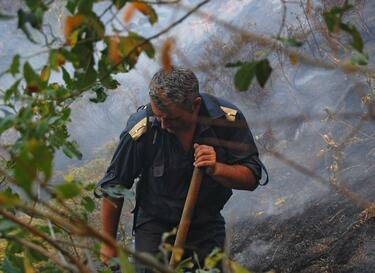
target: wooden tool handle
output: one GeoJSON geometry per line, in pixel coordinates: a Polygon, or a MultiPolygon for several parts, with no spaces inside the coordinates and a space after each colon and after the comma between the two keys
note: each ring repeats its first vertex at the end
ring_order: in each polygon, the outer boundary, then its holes
{"type": "Polygon", "coordinates": [[[172,255],[170,261],[170,266],[174,269],[178,262],[176,258],[177,252],[181,249],[183,249],[189,229],[192,217],[194,212],[194,208],[196,203],[201,183],[203,174],[202,170],[196,167],[195,166],[193,173],[190,184],[183,211],[178,228],[176,239],[174,244],[174,248],[172,251],[172,255]]]}

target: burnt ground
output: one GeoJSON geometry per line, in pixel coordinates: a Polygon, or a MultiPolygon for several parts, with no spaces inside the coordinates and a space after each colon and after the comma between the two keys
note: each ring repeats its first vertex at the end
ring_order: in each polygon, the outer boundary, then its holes
{"type": "MultiPolygon", "coordinates": [[[[346,198],[334,192],[331,192],[318,200],[311,201],[303,212],[287,219],[281,219],[281,215],[269,216],[261,220],[255,217],[237,223],[229,227],[230,252],[232,257],[248,268],[256,272],[266,272],[272,270],[276,272],[294,272],[309,273],[334,272],[347,273],[351,272],[362,273],[370,273],[375,272],[375,218],[365,219],[361,213],[363,211],[346,198]]],[[[367,194],[374,196],[374,187],[370,184],[367,188],[373,190],[367,194]]]]}

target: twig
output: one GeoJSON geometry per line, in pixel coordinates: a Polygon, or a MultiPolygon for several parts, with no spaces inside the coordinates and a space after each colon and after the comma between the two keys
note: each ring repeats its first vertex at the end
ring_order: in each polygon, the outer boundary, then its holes
{"type": "Polygon", "coordinates": [[[278,250],[280,246],[280,244],[279,244],[276,249],[272,256],[271,263],[272,263],[278,250]]]}
{"type": "Polygon", "coordinates": [[[76,271],[76,269],[69,264],[66,263],[60,260],[55,256],[51,254],[51,253],[40,246],[27,240],[16,237],[17,236],[1,234],[0,237],[9,240],[14,241],[23,246],[29,249],[38,253],[52,261],[61,268],[70,271],[76,271]]]}
{"type": "Polygon", "coordinates": [[[105,233],[98,231],[90,226],[86,226],[87,229],[86,236],[95,238],[99,239],[106,244],[112,247],[117,249],[119,248],[125,252],[133,256],[136,260],[140,262],[146,266],[152,269],[159,271],[163,273],[176,273],[168,267],[162,264],[154,259],[151,258],[147,255],[142,255],[142,253],[138,253],[133,251],[126,247],[122,247],[117,244],[116,240],[109,235],[105,233]]]}
{"type": "Polygon", "coordinates": [[[282,33],[283,29],[285,26],[286,19],[287,9],[286,5],[285,0],[280,0],[280,1],[282,5],[283,12],[282,13],[282,18],[279,30],[277,34],[276,38],[279,39],[282,33]]]}
{"type": "Polygon", "coordinates": [[[101,18],[103,15],[104,17],[104,14],[108,12],[113,6],[113,4],[112,2],[109,6],[108,4],[108,7],[104,9],[102,13],[97,17],[101,18]]]}
{"type": "MultiPolygon", "coordinates": [[[[47,220],[50,233],[51,236],[54,241],[56,241],[56,237],[54,231],[50,220],[49,219],[47,220]]],[[[64,256],[61,251],[58,250],[58,254],[59,254],[61,260],[65,262],[67,261],[65,259],[64,256]]]]}
{"type": "MultiPolygon", "coordinates": [[[[220,25],[234,33],[237,32],[241,34],[244,38],[248,39],[253,43],[263,47],[269,47],[275,50],[279,50],[287,56],[296,56],[299,62],[304,64],[318,67],[331,70],[340,70],[347,74],[363,74],[373,78],[375,77],[375,68],[371,67],[358,66],[347,63],[340,63],[336,64],[327,62],[321,59],[313,58],[295,50],[288,47],[283,46],[279,41],[265,36],[264,35],[251,32],[244,30],[239,27],[225,21],[213,15],[209,17],[220,25]]],[[[196,13],[202,16],[209,16],[206,12],[200,10],[196,10],[196,13]]]]}
{"type": "Polygon", "coordinates": [[[340,210],[335,214],[328,220],[329,223],[341,213],[346,209],[342,209],[340,210]]]}
{"type": "Polygon", "coordinates": [[[357,194],[350,191],[342,184],[331,183],[314,172],[314,171],[310,170],[303,166],[289,159],[283,155],[275,151],[266,150],[266,154],[267,153],[280,160],[286,163],[291,167],[300,172],[308,176],[314,178],[318,182],[324,185],[330,186],[342,195],[348,198],[356,205],[361,208],[365,209],[371,206],[372,203],[368,201],[363,199],[362,197],[357,194]]]}
{"type": "Polygon", "coordinates": [[[51,238],[44,233],[40,231],[32,226],[27,224],[20,220],[15,216],[1,209],[0,210],[0,215],[15,223],[21,227],[22,227],[30,232],[35,235],[41,238],[47,242],[56,249],[60,251],[74,264],[75,264],[80,271],[80,272],[85,273],[90,273],[87,268],[86,266],[85,266],[77,259],[64,249],[51,238]]]}
{"type": "Polygon", "coordinates": [[[303,3],[302,0],[300,0],[300,5],[302,9],[306,19],[308,25],[310,29],[310,33],[311,33],[315,44],[318,50],[320,57],[322,57],[321,50],[321,49],[318,42],[312,29],[312,26],[311,26],[309,18],[307,14],[304,5],[303,7],[303,3]]]}
{"type": "MultiPolygon", "coordinates": [[[[113,65],[112,65],[111,69],[104,74],[99,80],[102,80],[109,76],[112,72],[130,56],[139,48],[151,41],[163,35],[181,23],[194,13],[198,11],[203,5],[207,4],[210,0],[207,0],[203,1],[197,5],[183,16],[181,18],[174,22],[166,28],[154,35],[149,37],[135,47],[131,49],[129,53],[125,56],[117,63],[113,65]]],[[[91,84],[79,90],[78,91],[78,92],[83,91],[91,87],[93,85],[91,84]]]]}

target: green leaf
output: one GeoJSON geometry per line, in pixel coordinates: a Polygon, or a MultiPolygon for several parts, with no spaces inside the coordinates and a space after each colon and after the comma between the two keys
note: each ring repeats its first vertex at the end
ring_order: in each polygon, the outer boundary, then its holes
{"type": "Polygon", "coordinates": [[[82,14],[90,15],[92,13],[93,5],[94,0],[78,0],[78,12],[82,14]]]}
{"type": "Polygon", "coordinates": [[[44,182],[46,182],[51,178],[52,172],[52,165],[53,155],[47,147],[43,143],[39,142],[38,142],[37,146],[33,148],[29,147],[29,153],[30,151],[33,155],[34,160],[35,159],[34,163],[38,171],[40,171],[45,174],[44,175],[44,182]]]}
{"type": "Polygon", "coordinates": [[[3,97],[5,103],[7,103],[13,95],[14,95],[16,99],[17,99],[19,95],[18,89],[19,83],[20,85],[21,80],[17,80],[17,81],[13,83],[11,87],[5,91],[4,99],[3,97]]]}
{"type": "Polygon", "coordinates": [[[28,62],[25,62],[24,67],[23,74],[27,84],[26,89],[27,93],[30,94],[36,92],[40,92],[45,86],[45,85],[40,78],[40,76],[36,73],[28,62]]]}
{"type": "Polygon", "coordinates": [[[104,86],[108,89],[116,89],[120,84],[117,80],[113,79],[109,74],[107,77],[103,78],[100,79],[100,81],[103,85],[104,86]]]}
{"type": "Polygon", "coordinates": [[[340,18],[337,17],[334,13],[330,12],[324,12],[323,15],[323,17],[326,23],[327,27],[330,33],[336,31],[340,23],[340,18]]]}
{"type": "Polygon", "coordinates": [[[235,75],[234,80],[235,86],[238,91],[247,91],[255,75],[256,67],[256,62],[251,62],[249,63],[244,63],[237,71],[235,75]]]}
{"type": "Polygon", "coordinates": [[[363,51],[363,43],[362,38],[360,34],[356,28],[355,26],[350,26],[348,32],[351,36],[352,37],[351,44],[356,50],[362,53],[363,51]]]}
{"type": "Polygon", "coordinates": [[[32,10],[34,12],[39,9],[46,10],[49,8],[45,5],[43,0],[25,0],[26,3],[30,10],[32,10]]]}
{"type": "Polygon", "coordinates": [[[62,149],[63,147],[63,150],[64,154],[70,158],[73,158],[82,159],[82,154],[78,149],[78,143],[74,141],[70,142],[68,141],[64,143],[62,149]]]}
{"type": "Polygon", "coordinates": [[[105,268],[103,269],[99,269],[99,271],[97,272],[102,273],[113,273],[113,271],[109,268],[105,268]]]}
{"type": "Polygon", "coordinates": [[[323,13],[323,17],[326,23],[327,27],[330,32],[334,32],[340,29],[344,29],[346,25],[342,23],[342,18],[345,12],[353,8],[353,5],[349,4],[346,2],[342,7],[336,6],[335,6],[328,11],[327,11],[323,13]]]}
{"type": "MultiPolygon", "coordinates": [[[[43,261],[47,261],[48,259],[48,258],[42,255],[37,252],[32,251],[28,250],[25,251],[27,256],[32,263],[38,263],[43,261]]],[[[36,240],[32,240],[33,243],[39,245],[41,244],[41,242],[36,240]]],[[[47,249],[46,249],[47,251],[49,250],[47,249]]],[[[48,232],[47,233],[48,235],[48,232]]]]}
{"type": "Polygon", "coordinates": [[[62,66],[65,62],[65,56],[58,50],[53,49],[53,50],[50,51],[49,58],[49,64],[52,69],[56,71],[58,71],[60,66],[62,66]]]}
{"type": "Polygon", "coordinates": [[[290,39],[286,39],[288,40],[286,41],[289,46],[297,47],[301,47],[304,44],[303,41],[298,40],[294,38],[288,38],[290,39]]]}
{"type": "Polygon", "coordinates": [[[19,227],[15,223],[9,220],[5,219],[0,219],[0,232],[8,231],[14,228],[19,227]]]}
{"type": "Polygon", "coordinates": [[[143,14],[148,17],[150,23],[152,24],[156,23],[158,19],[157,14],[151,5],[148,4],[143,2],[138,2],[135,4],[135,8],[137,9],[143,14]]]}
{"type": "Polygon", "coordinates": [[[183,273],[187,271],[187,269],[192,269],[194,266],[194,264],[191,257],[187,257],[189,258],[184,259],[180,262],[178,264],[175,270],[176,272],[177,273],[183,273]]]}
{"type": "Polygon", "coordinates": [[[111,77],[110,73],[112,68],[112,66],[108,61],[105,55],[103,54],[101,59],[98,64],[98,78],[100,78],[100,81],[102,85],[108,89],[115,89],[119,86],[119,82],[111,77]]]}
{"type": "Polygon", "coordinates": [[[74,55],[76,59],[74,63],[73,63],[75,68],[81,68],[85,70],[87,70],[88,67],[93,66],[94,66],[93,47],[92,43],[79,43],[75,45],[75,47],[70,51],[71,55],[74,55]]]}
{"type": "Polygon", "coordinates": [[[16,162],[14,169],[15,179],[17,183],[27,194],[31,195],[32,191],[32,183],[35,178],[37,174],[36,168],[33,165],[34,162],[30,161],[30,159],[26,151],[22,151],[22,152],[19,156],[15,158],[15,162],[16,162]]]}
{"type": "Polygon", "coordinates": [[[59,121],[60,120],[60,116],[53,116],[49,118],[48,119],[48,123],[49,125],[53,125],[59,121]]]}
{"type": "Polygon", "coordinates": [[[6,191],[2,192],[0,192],[0,207],[4,207],[8,208],[12,207],[20,202],[19,196],[12,193],[10,193],[6,191]]]}
{"type": "Polygon", "coordinates": [[[22,252],[23,251],[23,247],[19,244],[18,243],[13,241],[14,242],[8,242],[8,244],[6,248],[5,254],[11,259],[9,260],[14,260],[12,259],[15,255],[13,254],[17,254],[22,252]]]}
{"type": "Polygon", "coordinates": [[[13,58],[12,64],[11,65],[9,69],[9,71],[14,77],[18,72],[19,74],[20,59],[20,55],[16,54],[13,58]]]}
{"type": "Polygon", "coordinates": [[[3,273],[23,273],[23,270],[21,270],[22,267],[17,266],[19,265],[14,265],[9,259],[8,257],[5,257],[3,262],[2,267],[3,273]]]}
{"type": "Polygon", "coordinates": [[[116,7],[117,9],[121,9],[126,3],[127,2],[129,1],[127,0],[112,0],[112,2],[116,7]]]}
{"type": "Polygon", "coordinates": [[[332,14],[336,14],[340,16],[340,17],[347,11],[353,8],[353,5],[346,3],[341,7],[337,6],[332,7],[330,11],[332,14]]]}
{"type": "Polygon", "coordinates": [[[84,207],[87,212],[93,212],[95,208],[96,208],[95,203],[92,199],[93,198],[87,197],[89,196],[84,196],[81,200],[81,205],[84,207]]]}
{"type": "MultiPolygon", "coordinates": [[[[118,48],[122,58],[124,58],[124,62],[128,65],[130,69],[134,67],[138,60],[139,55],[144,51],[149,58],[153,58],[155,55],[155,51],[152,44],[143,37],[134,32],[130,32],[128,37],[119,37],[120,41],[118,48]]],[[[105,37],[105,41],[109,47],[111,37],[105,37]]]]}
{"type": "Polygon", "coordinates": [[[101,86],[96,86],[92,89],[96,94],[96,98],[90,98],[89,100],[92,102],[96,103],[100,103],[105,101],[107,97],[107,93],[106,95],[104,88],[101,86]]]}
{"type": "Polygon", "coordinates": [[[230,260],[229,266],[231,269],[233,273],[250,273],[252,272],[248,270],[244,267],[235,262],[231,261],[230,260]]]}
{"type": "Polygon", "coordinates": [[[75,10],[79,1],[80,0],[68,0],[66,4],[66,7],[71,14],[74,14],[75,12],[75,10]]]}
{"type": "Polygon", "coordinates": [[[355,50],[354,50],[353,54],[351,58],[351,63],[355,65],[368,65],[369,57],[367,53],[365,52],[359,52],[355,50]]]}
{"type": "Polygon", "coordinates": [[[62,114],[61,119],[64,121],[68,121],[71,113],[71,109],[70,108],[66,108],[61,111],[62,114]]]}
{"type": "Polygon", "coordinates": [[[36,42],[32,37],[28,29],[28,24],[29,24],[34,28],[40,30],[43,22],[43,16],[44,12],[42,8],[37,8],[35,11],[31,12],[26,12],[22,10],[23,9],[18,10],[18,28],[20,28],[25,34],[29,41],[33,42],[31,43],[36,43],[36,42]]]}
{"type": "Polygon", "coordinates": [[[65,183],[57,185],[54,188],[57,195],[58,196],[63,199],[67,199],[76,197],[77,196],[81,193],[81,189],[76,183],[72,182],[67,182],[69,183],[65,183]]]}
{"type": "Polygon", "coordinates": [[[134,197],[134,193],[128,189],[124,187],[125,186],[118,184],[114,184],[116,185],[106,185],[101,188],[102,191],[111,197],[116,198],[122,198],[133,199],[134,197]]]}
{"type": "MultiPolygon", "coordinates": [[[[62,48],[63,49],[59,49],[59,53],[61,53],[66,60],[70,62],[71,62],[74,67],[80,67],[76,64],[79,63],[79,57],[75,54],[77,53],[72,52],[62,48]]],[[[82,52],[79,53],[82,54],[82,52]]]]}
{"type": "Polygon", "coordinates": [[[257,62],[256,67],[256,76],[259,84],[263,89],[272,72],[272,68],[269,63],[268,59],[264,59],[257,62]]]}
{"type": "Polygon", "coordinates": [[[96,70],[92,67],[91,66],[84,72],[78,72],[76,69],[75,76],[75,80],[74,87],[81,91],[83,91],[89,89],[95,83],[97,78],[97,74],[96,70]]]}
{"type": "Polygon", "coordinates": [[[129,262],[128,257],[128,256],[124,251],[120,250],[119,253],[119,262],[121,270],[121,272],[131,273],[135,273],[134,266],[134,265],[129,262]]]}
{"type": "Polygon", "coordinates": [[[204,269],[206,270],[210,270],[216,267],[217,264],[223,259],[224,255],[224,253],[218,248],[216,248],[212,250],[212,251],[206,258],[205,256],[204,265],[204,269]]]}
{"type": "Polygon", "coordinates": [[[96,183],[87,183],[89,184],[85,185],[84,189],[89,192],[93,191],[96,187],[96,183]]]}
{"type": "MultiPolygon", "coordinates": [[[[96,40],[102,40],[104,37],[105,31],[105,27],[103,23],[98,16],[94,13],[90,13],[89,17],[88,15],[87,18],[87,26],[89,30],[89,36],[93,38],[95,37],[96,40]]],[[[85,0],[88,1],[93,1],[91,0],[85,0]]]]}
{"type": "Polygon", "coordinates": [[[65,271],[63,272],[62,270],[58,268],[54,262],[49,261],[45,263],[42,263],[38,269],[38,273],[63,273],[67,271],[65,271]]]}
{"type": "Polygon", "coordinates": [[[43,82],[48,82],[48,79],[49,81],[51,71],[49,66],[45,65],[42,70],[41,73],[40,77],[43,82]]]}
{"type": "MultiPolygon", "coordinates": [[[[25,190],[28,194],[31,194],[32,184],[33,180],[35,179],[38,172],[44,173],[44,182],[47,182],[50,178],[52,174],[52,162],[53,156],[49,149],[39,140],[34,138],[24,143],[19,153],[14,159],[16,163],[14,169],[15,173],[15,177],[17,184],[25,190]]],[[[35,134],[38,134],[38,129],[37,125],[35,134]]],[[[47,131],[48,128],[40,130],[47,131]]],[[[43,134],[45,132],[40,132],[39,134],[43,134]]]]}
{"type": "Polygon", "coordinates": [[[13,127],[15,123],[15,116],[13,115],[8,115],[3,118],[0,118],[0,134],[1,134],[7,130],[13,127]]]}
{"type": "Polygon", "coordinates": [[[73,81],[70,76],[69,72],[62,66],[61,69],[62,67],[63,76],[62,74],[63,78],[63,79],[65,83],[68,88],[73,86],[73,81]]]}

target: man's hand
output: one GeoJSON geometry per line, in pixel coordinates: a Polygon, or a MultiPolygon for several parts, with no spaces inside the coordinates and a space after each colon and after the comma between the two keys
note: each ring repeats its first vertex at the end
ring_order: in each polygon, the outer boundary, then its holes
{"type": "Polygon", "coordinates": [[[195,167],[206,167],[206,173],[211,174],[215,173],[215,169],[217,164],[216,157],[216,153],[213,147],[212,146],[204,145],[200,145],[195,143],[194,146],[195,151],[194,154],[195,159],[194,164],[195,167]]]}
{"type": "Polygon", "coordinates": [[[105,244],[102,244],[100,250],[100,257],[101,261],[105,264],[109,264],[108,263],[110,259],[117,256],[117,253],[115,249],[105,244]]]}
{"type": "MultiPolygon", "coordinates": [[[[100,254],[100,258],[102,262],[103,263],[108,266],[110,265],[108,264],[110,259],[115,257],[117,256],[117,252],[116,249],[113,248],[104,244],[101,245],[100,254]]],[[[112,271],[112,272],[116,272],[120,269],[119,265],[114,265],[110,267],[112,271]]]]}
{"type": "Polygon", "coordinates": [[[216,156],[216,152],[212,146],[204,145],[194,144],[195,153],[194,154],[195,158],[194,165],[196,167],[205,167],[207,174],[214,178],[214,180],[218,182],[224,186],[228,188],[243,190],[254,190],[258,184],[256,179],[254,175],[251,170],[247,167],[242,165],[234,164],[236,165],[231,165],[223,163],[217,161],[216,156]]]}

